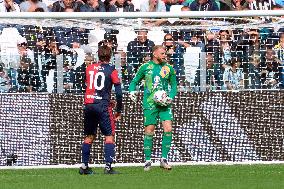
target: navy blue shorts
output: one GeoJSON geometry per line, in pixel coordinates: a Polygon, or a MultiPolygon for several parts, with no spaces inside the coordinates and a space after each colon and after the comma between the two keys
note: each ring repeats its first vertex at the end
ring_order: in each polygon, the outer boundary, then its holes
{"type": "Polygon", "coordinates": [[[115,131],[115,124],[114,117],[112,112],[112,108],[108,103],[101,101],[93,104],[89,104],[85,105],[84,112],[84,134],[87,135],[95,135],[97,132],[98,125],[101,131],[104,136],[109,136],[114,135],[115,131]]]}

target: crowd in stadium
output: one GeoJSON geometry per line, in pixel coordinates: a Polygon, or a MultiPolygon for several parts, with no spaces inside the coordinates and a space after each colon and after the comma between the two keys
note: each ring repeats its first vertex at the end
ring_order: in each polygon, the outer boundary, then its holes
{"type": "Polygon", "coordinates": [[[0,12],[70,12],[133,12],[137,11],[146,12],[162,12],[169,11],[176,5],[184,7],[186,10],[197,11],[201,11],[238,10],[272,10],[283,9],[284,3],[282,0],[41,0],[2,0],[0,7],[0,12]],[[187,6],[190,9],[186,9],[187,6]]]}
{"type": "MultiPolygon", "coordinates": [[[[206,66],[205,87],[207,91],[214,90],[272,89],[284,89],[284,28],[276,27],[267,27],[211,30],[207,29],[176,29],[170,30],[164,29],[157,35],[162,36],[162,41],[155,41],[155,37],[149,37],[150,30],[145,29],[135,30],[135,37],[126,39],[123,45],[117,36],[123,32],[116,29],[106,29],[102,39],[94,45],[98,47],[106,44],[113,49],[113,64],[119,63],[119,68],[124,90],[128,90],[128,86],[140,65],[151,59],[152,47],[156,45],[162,45],[166,48],[168,61],[175,69],[180,91],[200,91],[201,79],[200,74],[204,68],[198,67],[195,72],[194,81],[189,82],[186,78],[184,57],[189,47],[198,47],[205,55],[206,66]]],[[[70,93],[84,93],[85,82],[84,77],[86,66],[97,60],[95,50],[90,47],[90,38],[94,35],[90,29],[75,27],[68,28],[60,26],[52,27],[46,27],[35,25],[0,24],[0,57],[0,92],[57,92],[58,77],[63,79],[63,92],[70,93]],[[63,69],[58,71],[58,62],[61,62],[63,69]],[[59,61],[58,55],[62,55],[62,60],[59,61]]],[[[71,11],[94,12],[171,11],[177,11],[177,6],[179,11],[232,10],[261,9],[283,9],[284,1],[264,0],[221,0],[217,1],[211,0],[150,0],[145,1],[107,0],[103,1],[93,0],[84,1],[80,0],[44,1],[30,0],[24,1],[2,0],[1,5],[1,12],[22,11],[34,12],[49,11],[58,12],[71,11]]],[[[155,24],[161,25],[165,20],[158,20],[155,24]]]]}

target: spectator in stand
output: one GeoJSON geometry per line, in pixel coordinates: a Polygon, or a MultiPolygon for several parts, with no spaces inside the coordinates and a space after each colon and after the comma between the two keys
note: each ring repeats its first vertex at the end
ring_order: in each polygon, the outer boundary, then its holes
{"type": "Polygon", "coordinates": [[[166,12],[166,8],[165,3],[161,0],[145,0],[141,5],[140,11],[143,12],[166,12]]]}
{"type": "Polygon", "coordinates": [[[134,6],[134,11],[136,12],[140,12],[140,10],[141,0],[131,0],[131,2],[134,6]]]}
{"type": "Polygon", "coordinates": [[[0,36],[0,47],[1,51],[0,52],[0,57],[1,61],[5,66],[3,68],[7,70],[9,78],[11,79],[11,83],[12,87],[13,88],[17,89],[18,83],[17,84],[17,79],[18,75],[17,70],[19,67],[20,60],[19,62],[20,57],[18,45],[19,45],[20,41],[23,41],[23,37],[19,34],[19,32],[16,27],[4,27],[0,36]]]}
{"type": "Polygon", "coordinates": [[[54,3],[58,0],[41,0],[47,7],[48,8],[48,12],[52,12],[52,8],[53,4],[54,3]]]}
{"type": "Polygon", "coordinates": [[[19,5],[12,0],[2,0],[2,2],[0,2],[0,12],[20,12],[20,10],[19,5]]]}
{"type": "Polygon", "coordinates": [[[223,68],[227,67],[232,57],[232,47],[233,43],[232,38],[232,32],[228,30],[220,30],[219,33],[219,46],[220,48],[219,53],[220,51],[219,58],[221,59],[220,61],[222,65],[223,68]]]}
{"type": "Polygon", "coordinates": [[[85,85],[86,77],[86,73],[85,75],[86,69],[89,65],[93,64],[95,59],[92,53],[86,53],[85,57],[84,62],[81,66],[77,67],[75,71],[75,82],[74,87],[75,93],[79,93],[80,94],[85,92],[86,88],[86,83],[85,85]]]}
{"type": "Polygon", "coordinates": [[[278,42],[277,43],[274,47],[273,50],[275,51],[276,55],[277,58],[282,62],[284,62],[284,33],[280,33],[278,42]]]}
{"type": "Polygon", "coordinates": [[[74,92],[75,75],[71,65],[70,66],[69,62],[64,62],[63,65],[63,83],[64,93],[70,93],[74,92]]]}
{"type": "Polygon", "coordinates": [[[104,3],[105,3],[106,11],[109,12],[134,12],[134,6],[130,1],[124,0],[105,0],[104,3]]]}
{"type": "Polygon", "coordinates": [[[104,35],[105,45],[109,46],[112,50],[112,53],[116,53],[118,44],[117,43],[117,38],[116,34],[117,35],[116,31],[112,30],[110,31],[105,33],[104,35]]]}
{"type": "Polygon", "coordinates": [[[205,41],[201,38],[203,38],[203,34],[202,31],[194,30],[192,30],[190,36],[191,34],[191,36],[189,40],[189,45],[192,47],[199,47],[201,50],[201,52],[205,52],[205,45],[203,41],[205,41]]]}
{"type": "Polygon", "coordinates": [[[84,28],[75,27],[69,28],[62,27],[58,26],[60,27],[55,27],[54,30],[56,38],[57,43],[58,41],[58,46],[61,48],[69,49],[74,47],[74,45],[76,46],[86,44],[88,43],[88,38],[89,30],[84,28]]]}
{"type": "Polygon", "coordinates": [[[191,11],[218,11],[220,10],[216,2],[214,1],[216,0],[196,0],[192,2],[189,6],[191,11]]]}
{"type": "Polygon", "coordinates": [[[246,3],[244,5],[245,9],[252,10],[272,10],[272,7],[276,4],[274,0],[246,0],[246,3]]]}
{"type": "Polygon", "coordinates": [[[136,38],[132,41],[129,42],[127,46],[127,63],[132,66],[134,67],[134,73],[136,73],[137,69],[141,66],[143,61],[145,57],[148,57],[148,62],[150,59],[150,54],[152,53],[152,49],[155,45],[153,41],[149,40],[147,36],[148,32],[147,30],[138,30],[137,32],[136,30],[137,36],[137,38],[136,38]]]}
{"type": "Polygon", "coordinates": [[[219,48],[220,44],[219,46],[218,33],[216,32],[212,32],[214,31],[207,30],[205,33],[205,52],[212,53],[214,54],[214,59],[217,63],[217,61],[219,57],[219,50],[220,50],[219,48]]]}
{"type": "Polygon", "coordinates": [[[275,55],[278,60],[279,58],[279,60],[280,66],[279,64],[280,73],[279,80],[280,84],[280,88],[283,89],[284,89],[284,33],[280,33],[280,35],[279,39],[278,44],[274,46],[273,50],[275,51],[275,55]]]}
{"type": "MultiPolygon", "coordinates": [[[[222,56],[220,50],[221,52],[220,43],[220,30],[219,32],[215,31],[206,31],[205,40],[205,52],[211,54],[212,54],[214,63],[215,80],[216,82],[218,87],[215,89],[221,89],[224,84],[223,83],[223,78],[222,80],[224,70],[226,66],[223,65],[226,65],[222,63],[222,56]]],[[[222,36],[221,38],[223,38],[222,36]]]]}
{"type": "Polygon", "coordinates": [[[80,12],[106,12],[105,6],[103,2],[100,0],[88,0],[86,4],[82,5],[80,8],[80,12]]]}
{"type": "Polygon", "coordinates": [[[27,56],[29,59],[30,57],[30,59],[33,64],[35,60],[34,55],[34,51],[28,47],[27,41],[26,38],[23,37],[19,39],[18,42],[17,46],[18,48],[19,55],[20,57],[27,56]]]}
{"type": "Polygon", "coordinates": [[[39,72],[42,86],[41,91],[45,91],[46,88],[45,83],[45,79],[44,77],[45,73],[44,69],[46,69],[47,59],[46,55],[48,46],[51,40],[54,40],[55,36],[54,37],[54,32],[52,27],[46,27],[30,25],[31,26],[23,26],[19,31],[27,40],[27,46],[30,47],[31,51],[34,52],[34,60],[33,60],[36,66],[39,70],[37,71],[39,72]]]}
{"type": "Polygon", "coordinates": [[[276,58],[275,53],[272,49],[267,49],[265,57],[265,61],[264,68],[262,72],[262,88],[273,89],[279,88],[279,81],[280,69],[279,71],[280,60],[276,58]]]}
{"type": "Polygon", "coordinates": [[[39,92],[39,87],[40,89],[41,84],[39,76],[38,69],[32,62],[31,59],[26,56],[22,56],[20,60],[20,65],[18,71],[18,81],[19,87],[18,91],[21,92],[39,92]]]}
{"type": "Polygon", "coordinates": [[[185,52],[185,47],[180,44],[175,42],[173,38],[172,34],[169,33],[164,36],[164,41],[162,45],[165,48],[167,56],[167,60],[170,65],[172,65],[176,73],[177,80],[180,87],[185,87],[185,74],[184,69],[185,71],[184,65],[184,61],[183,56],[185,52]]]}
{"type": "Polygon", "coordinates": [[[247,1],[243,0],[231,0],[231,3],[229,4],[230,6],[230,10],[236,11],[240,11],[245,9],[244,5],[245,7],[245,2],[247,1]]]}
{"type": "Polygon", "coordinates": [[[46,4],[45,4],[39,0],[27,0],[25,1],[20,4],[20,8],[21,12],[37,12],[35,11],[39,9],[37,8],[41,8],[45,11],[43,12],[48,12],[48,8],[47,8],[46,4]]]}
{"type": "Polygon", "coordinates": [[[123,86],[123,90],[126,91],[128,91],[129,87],[129,85],[134,76],[133,67],[134,66],[129,65],[127,62],[127,55],[126,53],[122,51],[123,52],[118,52],[120,53],[120,57],[121,73],[121,78],[123,86]]]}
{"type": "Polygon", "coordinates": [[[184,0],[164,0],[165,5],[166,7],[166,11],[169,12],[171,8],[172,5],[182,5],[184,2],[184,0]]]}
{"type": "Polygon", "coordinates": [[[240,37],[238,41],[236,41],[236,44],[232,46],[233,51],[235,51],[237,57],[242,57],[242,66],[244,74],[245,82],[245,88],[247,88],[248,84],[248,80],[247,80],[249,64],[250,57],[254,54],[260,56],[261,60],[263,60],[265,52],[266,52],[266,45],[260,40],[260,36],[259,31],[258,29],[244,29],[244,31],[240,37]]]}
{"type": "Polygon", "coordinates": [[[45,45],[41,47],[43,48],[38,50],[38,59],[36,58],[39,68],[41,67],[43,69],[39,69],[40,73],[42,77],[42,89],[43,87],[42,91],[47,91],[47,84],[52,85],[52,87],[53,89],[55,85],[53,77],[53,76],[50,75],[56,70],[56,56],[60,53],[55,40],[53,39],[49,39],[51,40],[47,40],[45,45]],[[47,83],[47,77],[50,76],[52,77],[52,83],[47,83]]]}
{"type": "MultiPolygon", "coordinates": [[[[114,63],[115,59],[114,53],[115,54],[117,52],[117,48],[118,44],[117,43],[117,38],[115,33],[114,35],[114,33],[110,31],[111,32],[106,32],[104,35],[104,39],[98,43],[98,47],[107,46],[110,48],[111,48],[112,51],[111,56],[112,54],[110,61],[112,63],[114,63]]],[[[97,56],[96,58],[98,58],[97,56]]]]}
{"type": "Polygon", "coordinates": [[[8,75],[4,68],[4,64],[2,63],[0,63],[0,93],[5,93],[9,92],[10,88],[11,88],[10,79],[8,76],[8,75]]]}
{"type": "Polygon", "coordinates": [[[52,5],[51,11],[54,12],[66,12],[65,9],[67,8],[71,8],[76,12],[78,12],[79,11],[81,6],[82,6],[82,2],[74,0],[59,0],[55,2],[52,5]]]}
{"type": "Polygon", "coordinates": [[[248,74],[249,83],[248,87],[250,89],[260,89],[261,87],[261,75],[260,60],[260,56],[256,54],[251,56],[249,65],[248,74]]]}
{"type": "Polygon", "coordinates": [[[224,72],[223,77],[224,85],[224,89],[229,90],[240,90],[244,88],[244,75],[242,70],[240,67],[240,60],[236,58],[232,58],[230,61],[230,67],[227,67],[224,72]]]}
{"type": "MultiPolygon", "coordinates": [[[[215,1],[217,5],[219,10],[222,10],[227,11],[232,10],[232,5],[231,0],[217,0],[215,1]]],[[[184,0],[186,1],[182,4],[185,6],[190,6],[190,4],[195,0],[184,0]]],[[[246,0],[242,0],[244,1],[246,0]]]]}
{"type": "MultiPolygon", "coordinates": [[[[207,53],[206,58],[206,91],[210,91],[218,89],[218,84],[219,76],[218,71],[215,66],[217,64],[214,64],[214,55],[211,53],[207,53]]],[[[195,88],[192,90],[197,92],[200,91],[200,86],[201,82],[200,81],[200,68],[199,66],[196,72],[194,83],[195,88]]]]}

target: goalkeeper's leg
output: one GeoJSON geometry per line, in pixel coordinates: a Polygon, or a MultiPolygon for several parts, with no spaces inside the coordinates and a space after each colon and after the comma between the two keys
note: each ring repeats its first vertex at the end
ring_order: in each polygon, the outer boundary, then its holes
{"type": "Polygon", "coordinates": [[[172,139],[172,123],[173,117],[172,112],[170,107],[169,107],[160,111],[160,119],[161,119],[164,131],[162,141],[162,153],[161,164],[161,168],[168,169],[166,170],[171,170],[171,166],[168,164],[167,159],[169,151],[170,151],[172,139]]]}
{"type": "Polygon", "coordinates": [[[155,125],[150,125],[146,127],[145,127],[144,144],[144,153],[146,162],[145,163],[144,169],[145,171],[149,171],[151,167],[151,158],[153,143],[154,126],[155,125]]]}
{"type": "Polygon", "coordinates": [[[156,124],[157,126],[158,119],[157,121],[158,111],[157,109],[144,109],[144,124],[145,128],[144,143],[144,148],[145,160],[146,160],[144,168],[145,171],[149,171],[151,167],[151,157],[152,149],[153,137],[155,126],[156,124]]]}

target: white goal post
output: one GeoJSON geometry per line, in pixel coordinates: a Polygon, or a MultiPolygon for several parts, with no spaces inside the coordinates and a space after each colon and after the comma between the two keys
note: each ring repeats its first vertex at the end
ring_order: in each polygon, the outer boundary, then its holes
{"type": "MultiPolygon", "coordinates": [[[[192,143],[192,145],[188,144],[187,148],[183,146],[183,151],[187,150],[187,154],[191,153],[197,155],[191,159],[187,162],[181,161],[179,154],[175,154],[176,150],[179,152],[180,145],[171,151],[173,151],[173,160],[176,156],[177,161],[172,163],[175,165],[215,165],[252,164],[277,164],[284,163],[284,161],[274,160],[269,161],[270,159],[268,158],[263,161],[261,161],[262,156],[258,156],[257,152],[254,151],[254,145],[251,141],[251,139],[246,132],[247,125],[251,124],[250,120],[245,120],[248,122],[234,123],[238,118],[231,115],[238,113],[234,112],[227,112],[228,109],[230,109],[231,105],[235,107],[234,111],[240,107],[236,108],[234,103],[230,104],[226,101],[231,97],[221,96],[224,94],[215,94],[212,96],[208,96],[207,101],[202,101],[201,98],[197,98],[197,96],[193,96],[198,102],[200,99],[200,104],[203,105],[203,110],[200,109],[198,113],[194,112],[193,113],[199,114],[195,116],[197,126],[193,122],[189,117],[188,112],[201,108],[199,106],[190,110],[186,106],[181,110],[180,108],[181,115],[187,115],[181,118],[188,120],[187,128],[187,132],[191,132],[192,135],[188,135],[188,138],[183,138],[183,131],[180,132],[180,136],[176,135],[181,138],[180,140],[184,142],[192,143]],[[222,162],[217,162],[220,161],[211,155],[214,154],[214,150],[221,148],[228,150],[229,157],[234,157],[235,150],[239,150],[239,154],[237,154],[240,158],[236,158],[231,161],[226,160],[222,162]],[[225,131],[222,126],[224,120],[210,120],[211,111],[215,112],[219,115],[224,115],[224,112],[230,116],[234,118],[234,119],[229,120],[228,115],[227,118],[229,123],[225,123],[232,127],[225,131]],[[209,136],[209,132],[209,131],[205,129],[209,127],[217,133],[221,143],[223,139],[224,144],[214,143],[213,138],[216,136],[210,135],[211,138],[205,138],[209,136]],[[204,123],[198,122],[200,117],[203,118],[207,118],[211,125],[204,123]],[[214,104],[220,105],[224,109],[218,109],[216,105],[216,109],[210,109],[214,104]],[[198,154],[200,149],[205,154],[203,158],[198,154]],[[227,137],[227,134],[232,132],[234,136],[227,137]],[[191,141],[191,136],[198,138],[194,141],[191,141]],[[202,131],[200,132],[195,128],[197,127],[202,131]],[[196,148],[194,151],[189,148],[196,148]],[[248,146],[241,146],[245,144],[248,146]],[[201,143],[199,147],[199,142],[201,143]],[[204,148],[201,146],[204,145],[204,148]],[[207,146],[205,145],[210,144],[207,146]]],[[[0,23],[8,23],[22,25],[29,25],[27,24],[35,25],[39,23],[44,26],[45,23],[49,23],[50,27],[56,26],[57,22],[61,27],[65,24],[64,22],[60,23],[63,20],[70,21],[70,25],[75,27],[80,26],[86,26],[86,28],[90,28],[94,25],[96,29],[101,26],[100,24],[96,25],[96,23],[92,25],[92,20],[105,19],[116,20],[122,19],[129,20],[129,23],[126,23],[127,27],[131,28],[131,26],[133,31],[136,26],[144,27],[142,23],[142,19],[167,19],[169,20],[173,18],[176,19],[201,19],[208,20],[216,18],[220,18],[219,20],[225,19],[244,18],[255,19],[251,17],[270,17],[277,18],[275,22],[267,23],[263,23],[263,25],[271,27],[279,26],[284,28],[284,18],[281,17],[284,15],[284,10],[251,10],[247,11],[210,11],[202,12],[204,11],[172,12],[127,12],[123,13],[117,12],[75,12],[71,13],[63,12],[48,12],[32,13],[28,12],[12,13],[0,13],[0,23]],[[131,20],[132,19],[134,20],[136,25],[131,25],[132,21],[131,20]],[[75,24],[79,23],[79,25],[75,24]]],[[[41,156],[43,160],[37,164],[31,164],[32,166],[25,164],[20,165],[22,166],[0,166],[0,170],[3,169],[17,169],[40,168],[75,168],[79,167],[78,160],[78,153],[71,152],[70,154],[75,156],[74,161],[70,163],[74,165],[56,164],[48,165],[47,164],[41,165],[41,164],[50,153],[50,149],[51,144],[45,142],[44,134],[49,133],[50,126],[50,120],[46,120],[46,123],[44,132],[38,135],[42,141],[42,145],[46,144],[46,154],[40,154],[43,148],[42,146],[37,146],[40,148],[36,151],[35,155],[30,155],[36,158],[41,156]]],[[[48,116],[51,111],[44,107],[53,108],[49,103],[52,102],[55,104],[58,103],[55,115],[58,113],[63,113],[63,111],[68,111],[68,103],[65,107],[64,100],[56,102],[58,96],[39,96],[33,97],[37,99],[38,98],[38,104],[47,104],[38,109],[41,110],[48,116]],[[64,110],[60,108],[61,106],[67,109],[64,110]],[[55,99],[54,101],[50,100],[51,98],[55,99]]],[[[214,25],[214,22],[209,22],[202,28],[211,28],[218,27],[223,29],[230,28],[239,28],[250,27],[250,22],[245,23],[241,23],[234,25],[234,22],[228,22],[224,21],[224,25],[214,25]]],[[[13,129],[14,128],[9,126],[16,126],[10,123],[13,117],[6,117],[11,114],[7,111],[8,112],[6,116],[3,120],[0,120],[0,135],[1,133],[1,129],[7,126],[13,129]],[[2,128],[1,124],[4,125],[2,128]]],[[[0,97],[0,110],[2,105],[2,101],[6,103],[5,108],[9,109],[11,103],[8,99],[9,94],[7,93],[5,97],[0,97]]],[[[258,103],[262,104],[262,101],[252,101],[255,99],[259,100],[258,97],[253,96],[246,93],[248,97],[252,97],[251,104],[247,108],[257,107],[258,103]],[[252,104],[255,102],[257,104],[252,104]]],[[[129,111],[130,115],[128,117],[133,123],[135,128],[141,129],[139,124],[141,123],[136,120],[132,119],[132,117],[138,116],[129,111]]],[[[118,163],[117,166],[142,166],[142,163],[135,163],[135,161],[132,164],[132,159],[127,159],[131,163],[118,163]]],[[[72,96],[75,105],[70,108],[76,107],[73,112],[81,111],[81,104],[76,102],[80,101],[72,96]]],[[[25,102],[22,98],[16,98],[23,106],[27,104],[33,104],[28,102],[34,102],[34,100],[29,101],[28,96],[25,102]]],[[[3,148],[10,148],[9,137],[2,137],[1,140],[5,140],[3,148]]],[[[185,95],[178,98],[187,105],[191,105],[190,98],[188,100],[185,95]]],[[[199,25],[182,25],[177,28],[187,28],[187,27],[200,29],[199,25]]],[[[129,34],[121,32],[126,36],[128,41],[124,41],[124,48],[128,42],[133,39],[133,35],[127,36],[129,34]]],[[[38,127],[31,122],[29,123],[32,132],[34,128],[37,132],[38,127]]],[[[273,123],[275,117],[271,116],[268,120],[268,125],[273,123]]],[[[80,121],[82,121],[80,117],[80,120],[71,120],[70,123],[77,121],[76,123],[78,126],[82,125],[80,121]]],[[[274,93],[267,92],[271,98],[269,98],[272,104],[274,102],[272,97],[274,93]]],[[[24,112],[19,111],[17,115],[23,114],[25,116],[27,111],[23,109],[24,112]]],[[[262,21],[256,20],[258,21],[254,22],[254,27],[263,26],[256,24],[262,21]]],[[[101,164],[91,164],[91,166],[100,167],[104,166],[101,164]]],[[[277,110],[277,105],[279,104],[274,104],[272,112],[277,110]]],[[[22,154],[21,158],[25,156],[25,150],[20,149],[22,154]]],[[[59,159],[60,154],[54,154],[53,157],[59,159]]],[[[58,121],[59,127],[64,128],[64,125],[58,121]]],[[[183,128],[184,124],[183,121],[178,120],[182,122],[179,128],[183,128]]],[[[17,117],[17,119],[25,120],[26,117],[17,117]]],[[[122,22],[117,24],[114,28],[120,27],[122,22]]],[[[126,106],[133,108],[129,106],[130,100],[128,100],[126,106]]],[[[69,146],[64,149],[67,149],[68,153],[71,148],[69,146]]],[[[54,116],[56,118],[66,116],[60,114],[58,117],[54,116]]],[[[41,128],[43,125],[39,120],[38,122],[41,128]]],[[[2,162],[6,161],[5,156],[4,159],[0,157],[2,162]]],[[[76,148],[77,152],[80,150],[77,144],[76,148]]],[[[159,31],[163,33],[163,28],[161,27],[159,31]]],[[[260,146],[256,146],[262,149],[266,147],[260,146]]],[[[78,127],[72,128],[75,132],[78,127]]],[[[29,152],[34,153],[33,148],[29,152]]],[[[28,153],[26,160],[30,158],[28,153]]],[[[74,143],[78,144],[79,140],[77,140],[74,143]]],[[[275,118],[280,120],[281,116],[275,118]]],[[[16,146],[17,141],[12,144],[16,146]]],[[[143,158],[141,154],[139,161],[143,158]]],[[[241,107],[245,110],[242,113],[246,111],[245,107],[241,107]]],[[[57,122],[51,125],[56,126],[57,122]]],[[[33,136],[32,133],[27,133],[31,136],[33,136]]],[[[243,98],[240,94],[238,98],[243,98]]],[[[139,129],[133,131],[134,134],[139,129]]],[[[277,143],[275,149],[279,147],[277,143]]],[[[63,139],[67,141],[69,140],[68,136],[67,139],[63,139]]],[[[67,97],[63,95],[62,99],[67,97]]],[[[265,111],[270,111],[270,109],[266,109],[265,111]]],[[[35,114],[39,112],[36,109],[35,114]]],[[[264,98],[263,103],[266,97],[264,94],[264,98]]],[[[28,112],[26,116],[30,116],[28,112]]],[[[265,131],[269,132],[268,130],[262,129],[265,131]]],[[[38,140],[35,136],[34,140],[38,140]]],[[[154,165],[158,165],[157,161],[154,165]]],[[[261,125],[264,127],[265,123],[261,125]]],[[[66,27],[70,27],[67,24],[66,27]]],[[[136,153],[131,154],[132,152],[129,154],[132,155],[136,153]]],[[[21,138],[18,139],[20,142],[21,138]]],[[[217,158],[222,156],[219,155],[217,158]]],[[[167,29],[171,27],[170,25],[167,29]]],[[[278,96],[280,96],[280,91],[278,96]]],[[[284,93],[282,91],[281,95],[284,93]]],[[[275,115],[276,117],[276,113],[272,115],[275,115]]],[[[20,125],[24,127],[25,129],[24,125],[20,125]]],[[[57,134],[52,134],[55,136],[57,134]]],[[[137,158],[133,160],[139,159],[136,157],[137,158]]],[[[256,137],[252,139],[256,139],[256,137]]],[[[28,142],[28,140],[24,142],[28,142]]],[[[181,144],[181,142],[177,144],[181,144]]],[[[102,161],[102,157],[100,160],[102,161]]],[[[81,136],[77,137],[80,138],[81,136]]],[[[158,153],[154,154],[157,155],[158,153]]]]}

